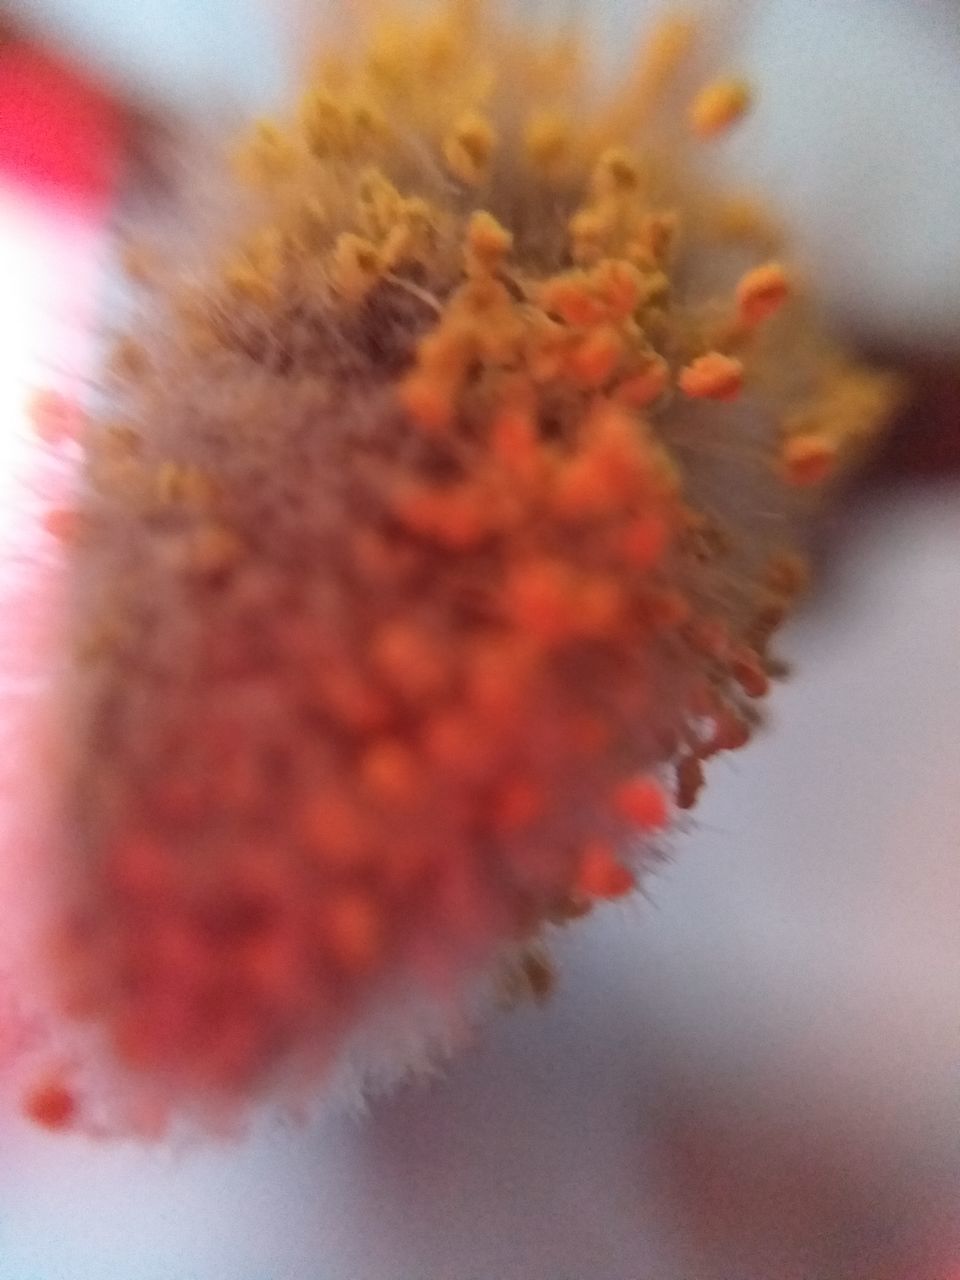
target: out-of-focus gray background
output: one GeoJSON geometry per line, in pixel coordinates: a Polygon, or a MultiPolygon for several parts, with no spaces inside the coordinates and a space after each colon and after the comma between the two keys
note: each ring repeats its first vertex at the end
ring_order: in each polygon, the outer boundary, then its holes
{"type": "MultiPolygon", "coordinates": [[[[960,1263],[960,493],[947,482],[847,504],[824,591],[792,626],[782,645],[797,674],[775,697],[773,730],[750,750],[714,766],[705,800],[641,903],[604,909],[561,944],[562,990],[548,1008],[522,1010],[497,1024],[438,1082],[399,1093],[362,1122],[334,1117],[307,1133],[265,1127],[240,1144],[161,1152],[46,1138],[0,1115],[0,1279],[13,1280],[948,1280],[960,1263]]],[[[728,150],[745,172],[775,187],[838,314],[897,343],[948,346],[960,327],[960,22],[956,4],[886,0],[761,0],[741,9],[736,63],[759,83],[762,109],[728,150]]],[[[291,52],[281,0],[170,0],[151,9],[116,0],[28,0],[30,13],[151,97],[196,112],[213,92],[245,104],[280,92],[291,52]]],[[[607,41],[638,21],[633,7],[609,2],[595,13],[607,41]]]]}

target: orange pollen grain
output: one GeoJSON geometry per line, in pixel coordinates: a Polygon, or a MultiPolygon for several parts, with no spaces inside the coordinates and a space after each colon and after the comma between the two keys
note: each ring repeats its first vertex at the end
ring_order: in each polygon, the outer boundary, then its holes
{"type": "Polygon", "coordinates": [[[677,779],[676,802],[679,809],[689,809],[694,807],[705,780],[703,766],[701,761],[696,755],[689,755],[682,758],[677,765],[677,779]]]}
{"type": "Polygon", "coordinates": [[[692,619],[686,630],[687,639],[696,652],[721,663],[727,658],[730,642],[729,630],[723,620],[717,617],[709,615],[692,619]]]}
{"type": "Polygon", "coordinates": [[[609,723],[602,717],[585,713],[572,719],[568,727],[568,737],[574,749],[588,757],[598,756],[609,747],[613,737],[613,732],[609,723]]]}
{"type": "Polygon", "coordinates": [[[623,530],[621,543],[623,555],[633,567],[643,570],[652,568],[661,562],[669,544],[669,529],[666,521],[661,515],[648,514],[636,518],[623,530]]]}
{"type": "Polygon", "coordinates": [[[599,389],[611,378],[621,361],[625,350],[624,341],[614,328],[600,328],[592,331],[573,347],[567,358],[567,373],[576,384],[585,389],[599,389]]]}
{"type": "Polygon", "coordinates": [[[371,648],[371,656],[374,667],[392,687],[404,696],[415,699],[431,696],[439,691],[445,683],[445,674],[438,652],[427,636],[414,625],[396,621],[382,627],[374,639],[371,648]]]}
{"type": "Polygon", "coordinates": [[[780,263],[772,262],[757,267],[747,272],[737,284],[735,295],[740,321],[748,327],[754,327],[775,313],[786,301],[790,293],[790,279],[780,263]]]}
{"type": "Polygon", "coordinates": [[[168,849],[164,844],[147,834],[134,832],[118,839],[107,861],[108,881],[114,890],[129,900],[160,901],[171,887],[174,878],[173,863],[168,849]]]}
{"type": "Polygon", "coordinates": [[[383,803],[401,808],[408,808],[415,804],[422,791],[423,775],[414,753],[399,740],[385,739],[368,748],[360,762],[360,777],[371,795],[383,803]]]}
{"type": "Polygon", "coordinates": [[[583,848],[573,884],[573,892],[576,897],[610,899],[620,898],[631,892],[637,886],[633,874],[616,859],[609,845],[601,841],[591,841],[583,848]]]}
{"type": "Polygon", "coordinates": [[[489,765],[490,751],[481,729],[473,717],[465,713],[453,711],[438,712],[426,724],[423,736],[424,751],[431,762],[445,770],[463,777],[479,777],[489,765]]]}
{"type": "Polygon", "coordinates": [[[451,551],[466,551],[483,542],[490,532],[489,504],[478,490],[467,484],[456,488],[440,489],[424,489],[406,493],[398,501],[395,508],[398,516],[410,531],[430,539],[439,546],[451,551]]]}
{"type": "Polygon", "coordinates": [[[649,616],[656,629],[673,630],[687,622],[692,612],[692,605],[680,590],[664,590],[652,595],[648,601],[649,616]]]}
{"type": "Polygon", "coordinates": [[[507,608],[516,625],[545,644],[568,638],[576,624],[576,599],[575,586],[570,571],[558,562],[547,559],[531,561],[514,569],[507,583],[507,608]]]}
{"type": "Polygon", "coordinates": [[[30,402],[28,412],[30,423],[37,437],[47,444],[56,445],[76,438],[82,431],[83,415],[76,402],[58,392],[46,388],[35,393],[30,402]]]}
{"type": "Polygon", "coordinates": [[[835,468],[838,451],[836,445],[825,437],[813,433],[793,436],[784,443],[781,456],[784,475],[789,483],[798,487],[817,485],[827,479],[835,468]]]}
{"type": "Polygon", "coordinates": [[[604,458],[597,451],[585,450],[564,465],[557,478],[554,494],[554,502],[557,512],[567,519],[578,520],[605,515],[615,508],[618,501],[623,495],[619,476],[611,474],[604,458]]]}
{"type": "Polygon", "coordinates": [[[615,394],[618,401],[631,407],[639,409],[648,407],[664,393],[669,383],[669,369],[666,363],[661,357],[657,357],[641,372],[629,375],[617,385],[615,394]]]}
{"type": "Polygon", "coordinates": [[[508,723],[523,706],[528,691],[531,673],[535,670],[531,650],[521,645],[506,643],[492,643],[478,646],[467,673],[467,689],[472,704],[478,711],[495,718],[501,723],[508,723]]]}
{"type": "Polygon", "coordinates": [[[374,967],[381,953],[383,938],[382,920],[370,895],[361,891],[346,891],[332,897],[325,907],[321,920],[322,936],[337,963],[350,973],[367,973],[374,967]]]}
{"type": "Polygon", "coordinates": [[[638,306],[641,295],[641,279],[639,271],[631,263],[621,260],[609,259],[597,265],[591,273],[590,281],[596,297],[604,304],[611,319],[622,322],[630,318],[638,306]]]}
{"type": "Polygon", "coordinates": [[[450,382],[430,373],[415,370],[399,385],[397,393],[403,407],[415,425],[428,435],[441,434],[450,427],[455,411],[455,388],[450,382]]]}
{"type": "Polygon", "coordinates": [[[492,821],[495,830],[504,835],[521,830],[529,826],[542,816],[546,808],[546,797],[542,788],[532,780],[517,777],[502,785],[494,799],[492,821]]]}
{"type": "Polygon", "coordinates": [[[659,831],[666,827],[669,821],[669,807],[663,787],[655,778],[641,777],[623,784],[617,788],[614,797],[614,805],[618,815],[643,831],[659,831]]]}
{"type": "Polygon", "coordinates": [[[444,323],[440,328],[426,335],[419,343],[417,349],[417,364],[420,371],[434,376],[442,383],[445,379],[454,384],[463,374],[476,349],[476,333],[472,327],[463,323],[456,324],[444,323]]]}
{"type": "Polygon", "coordinates": [[[588,434],[582,456],[589,461],[589,465],[612,502],[635,499],[638,489],[656,491],[659,486],[660,459],[638,429],[638,425],[627,413],[615,406],[610,405],[595,413],[587,428],[588,434]]]}
{"type": "Polygon", "coordinates": [[[72,508],[57,508],[47,512],[43,519],[43,528],[56,540],[65,544],[76,544],[82,541],[90,531],[90,520],[84,513],[72,508]]]}
{"type": "Polygon", "coordinates": [[[390,718],[390,707],[384,696],[373,687],[360,671],[344,663],[340,665],[319,667],[313,674],[311,686],[312,700],[350,731],[363,734],[379,730],[390,718]]]}
{"type": "Polygon", "coordinates": [[[556,315],[567,324],[579,328],[587,328],[600,323],[606,318],[606,308],[601,300],[595,297],[590,290],[585,276],[578,272],[569,275],[556,277],[543,285],[540,292],[540,305],[547,314],[556,315]]]}
{"type": "Polygon", "coordinates": [[[752,698],[759,698],[765,696],[769,690],[769,678],[760,663],[758,656],[754,652],[747,650],[736,655],[731,663],[731,673],[745,693],[752,698]]]}
{"type": "Polygon", "coordinates": [[[529,414],[517,409],[505,409],[498,414],[491,425],[491,448],[494,457],[500,465],[519,477],[532,476],[535,472],[540,454],[538,435],[535,422],[529,414]]]}
{"type": "Polygon", "coordinates": [[[689,397],[729,401],[738,397],[743,385],[743,366],[741,361],[714,351],[697,358],[692,363],[681,370],[677,381],[681,390],[689,397]]]}
{"type": "Polygon", "coordinates": [[[808,585],[810,573],[808,564],[802,555],[787,551],[780,551],[771,556],[766,568],[764,579],[765,586],[770,590],[791,600],[801,595],[808,585]]]}
{"type": "Polygon", "coordinates": [[[742,749],[750,740],[750,729],[746,722],[729,709],[717,715],[713,736],[702,753],[704,758],[721,751],[733,751],[742,749]]]}
{"type": "Polygon", "coordinates": [[[624,593],[618,581],[599,576],[584,580],[577,593],[577,611],[576,628],[578,634],[598,639],[608,638],[615,632],[624,619],[626,604],[624,593]]]}
{"type": "Polygon", "coordinates": [[[298,817],[298,834],[308,847],[321,861],[339,869],[352,869],[366,862],[370,854],[366,825],[355,805],[340,793],[328,788],[317,793],[304,802],[298,817]]]}
{"type": "Polygon", "coordinates": [[[750,91],[745,83],[736,79],[722,79],[707,85],[696,96],[689,109],[690,127],[699,138],[710,138],[725,132],[745,115],[750,105],[750,91]]]}
{"type": "Polygon", "coordinates": [[[468,224],[466,243],[469,256],[487,270],[494,270],[510,251],[513,244],[513,236],[492,215],[485,211],[477,211],[472,215],[468,224]]]}
{"type": "Polygon", "coordinates": [[[53,1080],[35,1086],[24,1099],[23,1110],[26,1116],[35,1123],[44,1128],[55,1131],[61,1131],[70,1127],[77,1117],[77,1103],[74,1093],[61,1082],[53,1080]]]}

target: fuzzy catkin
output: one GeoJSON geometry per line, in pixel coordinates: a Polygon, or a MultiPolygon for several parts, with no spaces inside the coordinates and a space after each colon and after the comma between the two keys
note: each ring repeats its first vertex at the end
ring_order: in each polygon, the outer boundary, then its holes
{"type": "Polygon", "coordinates": [[[68,1018],[89,1031],[84,1048],[140,1110],[98,1096],[88,1065],[46,1073],[26,1099],[27,1112],[49,1127],[240,1111],[254,1098],[320,1095],[334,1080],[386,1082],[428,1058],[492,1001],[548,991],[545,932],[632,888],[679,810],[693,806],[711,757],[747,743],[776,666],[767,644],[805,581],[792,531],[818,489],[860,453],[888,410],[889,381],[848,361],[821,332],[768,219],[753,203],[698,180],[695,150],[737,123],[750,97],[737,79],[684,88],[683,64],[697,33],[685,20],[665,20],[606,100],[586,91],[582,42],[528,31],[482,0],[456,0],[428,14],[380,13],[351,48],[323,57],[290,119],[259,123],[235,155],[238,209],[199,276],[130,257],[145,297],[144,320],[117,345],[105,383],[109,408],[87,427],[83,494],[59,523],[70,548],[73,595],[61,713],[69,751],[60,782],[62,916],[56,935],[57,980],[68,1018]]]}

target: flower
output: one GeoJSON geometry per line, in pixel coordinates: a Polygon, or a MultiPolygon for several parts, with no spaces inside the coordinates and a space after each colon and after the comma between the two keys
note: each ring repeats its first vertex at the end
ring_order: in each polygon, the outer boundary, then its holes
{"type": "MultiPolygon", "coordinates": [[[[304,1087],[320,1091],[340,1066],[366,1080],[399,1075],[442,1042],[455,1009],[471,1015],[506,989],[546,990],[541,947],[550,927],[626,891],[654,854],[675,809],[693,805],[711,757],[746,744],[776,665],[767,644],[803,583],[803,565],[786,535],[804,490],[850,460],[882,420],[891,394],[886,379],[849,364],[820,333],[764,217],[697,178],[696,148],[742,115],[749,96],[738,80],[689,87],[688,112],[669,122],[695,28],[665,20],[619,89],[605,100],[586,92],[580,43],[528,31],[482,0],[455,0],[424,16],[386,15],[357,48],[324,60],[289,120],[261,122],[235,154],[241,234],[225,229],[222,256],[199,282],[160,281],[110,369],[109,415],[87,431],[86,486],[71,554],[79,580],[65,708],[77,763],[62,779],[71,850],[59,978],[70,1009],[103,1033],[105,1069],[160,1106],[202,1117],[304,1087]]],[[[86,1100],[47,1074],[27,1109],[50,1124],[83,1123],[86,1100]]]]}

